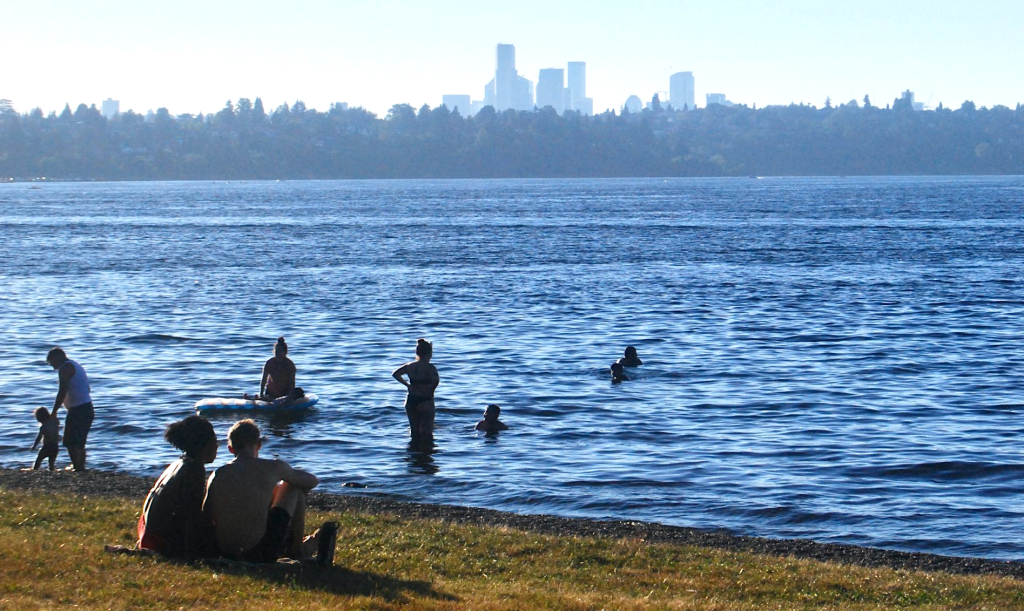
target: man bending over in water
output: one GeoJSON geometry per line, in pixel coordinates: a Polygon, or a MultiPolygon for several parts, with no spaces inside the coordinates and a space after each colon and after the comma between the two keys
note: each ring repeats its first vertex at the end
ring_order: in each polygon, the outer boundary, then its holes
{"type": "Polygon", "coordinates": [[[261,459],[258,455],[262,443],[258,426],[248,418],[234,424],[228,434],[228,449],[236,458],[215,471],[209,480],[203,510],[213,524],[219,551],[227,557],[250,562],[273,563],[280,557],[299,559],[312,556],[317,546],[319,532],[303,541],[306,493],[319,484],[317,476],[291,467],[285,461],[261,459]]]}

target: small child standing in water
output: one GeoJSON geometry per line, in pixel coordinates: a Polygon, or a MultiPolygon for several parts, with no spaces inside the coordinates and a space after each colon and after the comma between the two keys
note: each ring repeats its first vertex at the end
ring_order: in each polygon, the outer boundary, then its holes
{"type": "Polygon", "coordinates": [[[34,416],[40,424],[39,431],[31,449],[35,449],[42,439],[42,447],[37,456],[33,469],[39,469],[44,458],[48,459],[50,471],[55,469],[55,460],[59,451],[59,420],[44,407],[39,407],[34,410],[34,416]]]}
{"type": "Polygon", "coordinates": [[[491,404],[486,407],[484,414],[484,419],[478,422],[475,429],[479,431],[484,431],[488,433],[496,433],[500,431],[507,430],[510,428],[499,420],[500,412],[500,407],[496,404],[491,404]]]}

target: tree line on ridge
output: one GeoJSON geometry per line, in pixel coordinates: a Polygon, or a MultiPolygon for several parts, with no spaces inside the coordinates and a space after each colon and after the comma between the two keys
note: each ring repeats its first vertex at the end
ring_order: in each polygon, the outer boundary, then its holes
{"type": "Polygon", "coordinates": [[[967,101],[959,108],[916,111],[902,98],[884,108],[871,105],[869,100],[819,108],[804,104],[758,108],[716,105],[689,111],[664,108],[654,99],[651,108],[638,113],[611,111],[590,117],[569,111],[560,116],[552,109],[496,112],[491,106],[468,118],[442,107],[394,105],[383,119],[364,109],[335,104],[323,112],[308,108],[300,101],[266,112],[260,99],[242,98],[211,115],[172,115],[162,107],[150,119],[129,111],[107,120],[94,106],[65,107],[62,113],[15,112],[8,100],[0,100],[0,179],[135,180],[403,178],[608,177],[794,175],[1019,174],[1024,174],[1024,108],[979,108],[967,101]]]}

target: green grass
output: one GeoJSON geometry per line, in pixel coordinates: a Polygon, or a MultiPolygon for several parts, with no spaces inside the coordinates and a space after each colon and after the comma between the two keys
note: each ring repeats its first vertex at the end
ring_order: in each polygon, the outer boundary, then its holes
{"type": "Polygon", "coordinates": [[[401,609],[978,609],[1024,609],[1024,583],[1005,578],[961,576],[867,568],[628,540],[547,536],[503,528],[488,528],[364,513],[313,515],[310,524],[331,518],[341,522],[335,567],[293,566],[194,565],[103,552],[103,544],[131,545],[141,501],[0,490],[0,609],[43,609],[73,606],[88,609],[401,609]]]}

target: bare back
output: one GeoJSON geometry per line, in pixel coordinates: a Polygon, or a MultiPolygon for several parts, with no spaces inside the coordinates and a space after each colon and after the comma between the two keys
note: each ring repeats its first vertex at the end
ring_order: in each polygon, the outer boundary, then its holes
{"type": "Polygon", "coordinates": [[[413,395],[428,397],[433,398],[435,390],[439,383],[439,376],[436,367],[429,362],[419,361],[413,361],[405,365],[402,369],[409,379],[410,386],[409,393],[413,395]]]}
{"type": "Polygon", "coordinates": [[[285,356],[275,356],[265,363],[263,375],[263,383],[265,387],[265,394],[275,398],[288,395],[295,388],[296,368],[293,362],[285,356]]]}
{"type": "Polygon", "coordinates": [[[239,554],[255,547],[261,540],[266,530],[268,513],[272,503],[275,486],[282,480],[305,489],[311,488],[316,485],[316,476],[291,468],[285,461],[263,459],[256,457],[238,457],[231,462],[217,469],[209,479],[204,511],[214,523],[218,546],[224,553],[239,554]]]}

